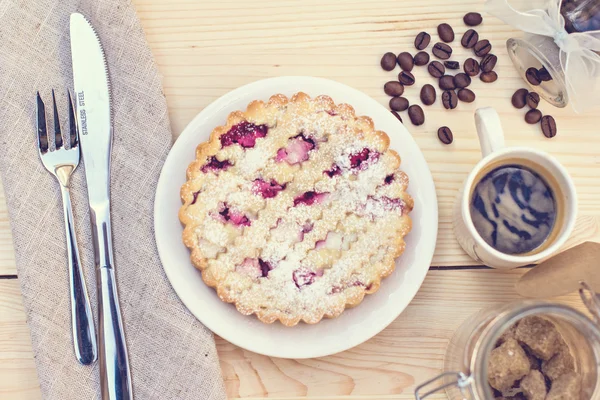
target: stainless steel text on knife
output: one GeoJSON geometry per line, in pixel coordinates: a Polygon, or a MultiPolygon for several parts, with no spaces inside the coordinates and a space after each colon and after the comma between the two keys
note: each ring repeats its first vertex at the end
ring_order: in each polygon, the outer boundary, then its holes
{"type": "Polygon", "coordinates": [[[102,400],[129,400],[133,398],[131,378],[122,319],[118,300],[113,253],[110,212],[110,163],[112,142],[111,97],[107,68],[103,50],[97,35],[90,23],[81,14],[73,13],[70,20],[70,33],[75,93],[77,94],[77,117],[80,129],[81,148],[85,169],[93,237],[98,289],[99,333],[99,357],[102,400]]]}
{"type": "Polygon", "coordinates": [[[87,125],[87,117],[85,108],[85,99],[84,101],[85,96],[83,91],[78,93],[77,94],[77,104],[79,112],[79,119],[80,123],[79,128],[80,128],[80,132],[83,136],[88,134],[87,125]]]}

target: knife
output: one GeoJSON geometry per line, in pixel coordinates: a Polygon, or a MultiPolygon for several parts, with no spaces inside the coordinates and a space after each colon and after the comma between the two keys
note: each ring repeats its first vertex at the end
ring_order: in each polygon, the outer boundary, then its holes
{"type": "Polygon", "coordinates": [[[132,386],[122,318],[119,305],[113,258],[113,253],[110,211],[110,170],[112,133],[110,86],[106,61],[102,47],[96,32],[84,16],[74,12],[70,18],[70,34],[77,119],[80,132],[80,143],[85,169],[91,220],[98,291],[99,335],[99,362],[102,400],[133,400],[132,386]]]}

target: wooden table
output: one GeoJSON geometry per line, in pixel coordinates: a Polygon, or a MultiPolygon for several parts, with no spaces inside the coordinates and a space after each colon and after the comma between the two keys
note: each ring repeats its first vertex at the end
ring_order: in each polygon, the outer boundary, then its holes
{"type": "MultiPolygon", "coordinates": [[[[415,299],[402,315],[384,331],[364,344],[343,353],[319,359],[303,360],[274,359],[247,352],[217,337],[217,344],[228,395],[232,397],[281,397],[410,399],[415,385],[440,372],[445,348],[453,332],[467,316],[484,306],[504,303],[518,298],[512,287],[524,270],[501,272],[474,265],[454,239],[451,228],[451,210],[455,194],[461,182],[481,156],[473,121],[473,112],[477,107],[492,106],[500,113],[508,145],[529,145],[553,153],[572,174],[579,194],[579,214],[576,228],[567,246],[590,240],[600,241],[600,141],[598,137],[598,117],[591,114],[580,116],[567,109],[557,110],[544,103],[539,107],[557,118],[559,133],[552,141],[543,137],[539,127],[525,124],[522,110],[515,110],[510,103],[511,94],[523,85],[506,53],[504,41],[517,33],[496,19],[486,16],[484,23],[478,30],[481,36],[490,40],[499,59],[497,69],[500,79],[494,84],[484,84],[476,79],[471,87],[477,94],[476,103],[462,103],[452,112],[444,110],[439,101],[425,108],[427,123],[420,127],[407,126],[423,151],[434,176],[439,202],[439,236],[432,269],[415,299]],[[450,146],[441,145],[435,133],[440,125],[448,125],[455,132],[455,142],[450,146]]],[[[461,18],[467,11],[482,11],[484,1],[410,0],[259,0],[133,0],[164,79],[164,91],[168,101],[173,130],[175,137],[202,108],[231,89],[262,78],[284,75],[311,75],[335,79],[365,92],[384,104],[389,100],[382,90],[383,83],[394,78],[396,73],[382,71],[378,62],[384,52],[414,51],[413,40],[418,31],[428,30],[437,41],[436,25],[447,21],[455,27],[454,58],[462,62],[471,53],[458,45],[465,29],[461,18]]],[[[0,398],[7,400],[40,399],[40,393],[20,293],[5,202],[2,197],[0,208],[0,398]]],[[[419,84],[407,90],[408,100],[417,101],[420,85],[431,80],[422,67],[415,72],[419,84]]],[[[571,295],[558,300],[578,306],[577,296],[571,295]]]]}

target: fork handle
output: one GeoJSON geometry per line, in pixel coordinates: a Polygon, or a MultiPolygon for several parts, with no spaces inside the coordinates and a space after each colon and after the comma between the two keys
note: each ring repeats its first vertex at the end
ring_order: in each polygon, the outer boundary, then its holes
{"type": "Polygon", "coordinates": [[[75,231],[70,192],[69,187],[61,184],[62,201],[64,213],[69,270],[72,326],[72,332],[76,357],[81,364],[88,365],[94,362],[97,358],[97,345],[95,327],[89,299],[81,266],[75,231]]]}

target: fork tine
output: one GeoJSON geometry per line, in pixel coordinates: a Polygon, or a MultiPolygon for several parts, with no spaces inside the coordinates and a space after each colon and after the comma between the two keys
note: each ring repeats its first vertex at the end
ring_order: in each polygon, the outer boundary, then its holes
{"type": "Polygon", "coordinates": [[[41,153],[46,153],[48,150],[48,145],[47,130],[45,112],[45,107],[40,95],[37,91],[37,128],[38,148],[41,153]]]}
{"type": "Polygon", "coordinates": [[[52,89],[53,111],[54,120],[55,142],[55,146],[57,150],[61,148],[63,145],[62,135],[61,133],[60,122],[57,109],[54,89],[52,89]]]}
{"type": "Polygon", "coordinates": [[[70,92],[70,90],[67,90],[69,107],[69,129],[70,143],[70,147],[73,148],[78,146],[78,131],[75,116],[74,106],[70,92]]]}

